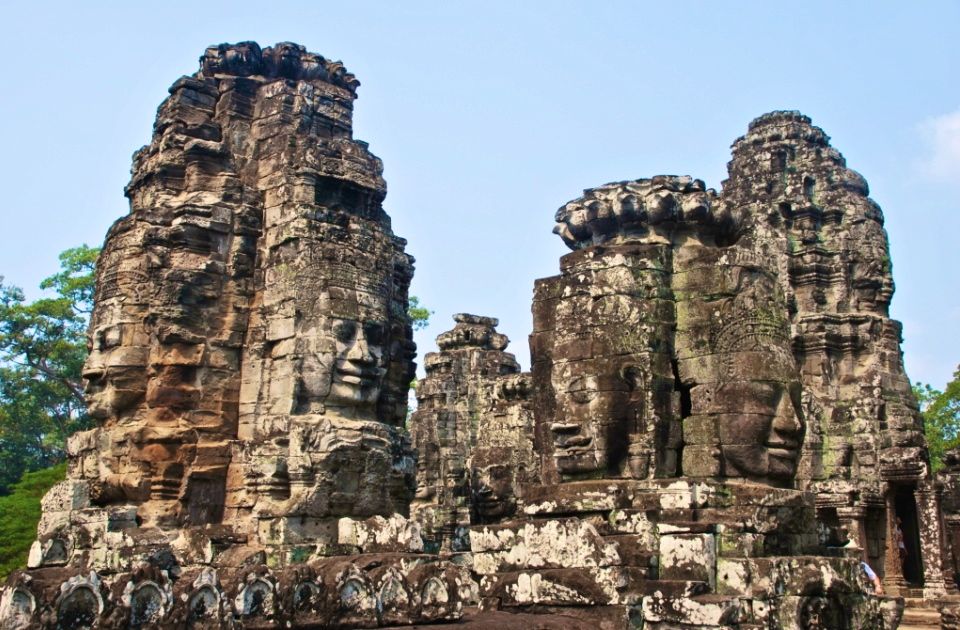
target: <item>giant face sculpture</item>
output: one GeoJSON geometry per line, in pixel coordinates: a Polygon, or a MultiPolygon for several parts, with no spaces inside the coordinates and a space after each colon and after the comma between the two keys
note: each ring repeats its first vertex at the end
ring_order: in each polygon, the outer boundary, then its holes
{"type": "Polygon", "coordinates": [[[627,465],[631,454],[643,450],[637,440],[644,440],[639,424],[647,415],[670,418],[671,410],[651,402],[652,383],[650,366],[658,352],[657,339],[668,332],[639,294],[643,282],[659,282],[661,277],[636,268],[626,272],[620,262],[632,250],[622,248],[601,258],[588,259],[595,268],[588,273],[567,273],[558,280],[561,296],[553,306],[555,329],[549,338],[552,363],[549,373],[549,386],[553,400],[553,414],[546,422],[544,435],[549,442],[556,471],[562,478],[645,476],[647,471],[635,471],[627,465]],[[580,290],[586,278],[592,283],[589,292],[580,290]],[[652,403],[656,410],[648,409],[652,403]]]}
{"type": "Polygon", "coordinates": [[[374,300],[371,307],[364,308],[336,309],[339,303],[324,295],[318,303],[317,312],[309,326],[305,326],[300,340],[301,352],[299,382],[295,412],[300,413],[323,413],[331,410],[345,417],[371,420],[383,387],[388,365],[389,322],[386,305],[382,300],[374,300]]]}
{"type": "Polygon", "coordinates": [[[358,321],[343,319],[334,319],[330,322],[335,345],[335,356],[332,383],[327,401],[331,404],[366,406],[374,404],[379,396],[386,368],[384,364],[384,344],[386,333],[387,322],[370,320],[358,321]]]}
{"type": "Polygon", "coordinates": [[[725,476],[786,481],[794,477],[803,439],[804,426],[801,408],[801,387],[795,361],[791,353],[783,312],[768,313],[771,304],[783,303],[770,275],[751,270],[740,273],[737,282],[740,293],[734,300],[729,314],[740,321],[730,346],[721,341],[720,349],[728,351],[725,381],[719,386],[727,391],[724,398],[737,407],[727,407],[719,423],[725,476]]]}
{"type": "Polygon", "coordinates": [[[754,478],[789,479],[794,475],[803,437],[803,426],[799,409],[799,383],[764,382],[756,381],[732,383],[721,386],[732,399],[740,398],[743,402],[740,412],[720,415],[719,420],[720,448],[723,459],[726,476],[754,478]],[[746,412],[745,407],[757,413],[746,412]]]}
{"type": "Polygon", "coordinates": [[[785,483],[794,476],[803,438],[804,427],[801,406],[801,386],[796,365],[790,349],[787,324],[781,308],[783,303],[772,276],[754,260],[745,259],[735,264],[719,264],[717,252],[704,249],[689,258],[704,264],[713,263],[711,281],[720,298],[694,296],[679,307],[689,323],[678,335],[681,356],[696,355],[698,347],[710,348],[713,370],[691,370],[696,358],[681,362],[681,371],[696,383],[691,392],[692,418],[688,421],[691,469],[719,476],[785,483]],[[715,469],[699,468],[696,459],[709,452],[718,457],[715,469]],[[714,427],[711,431],[702,431],[705,426],[714,427]]]}
{"type": "Polygon", "coordinates": [[[472,504],[479,519],[483,522],[491,522],[513,514],[516,508],[516,499],[515,488],[517,480],[517,465],[514,460],[516,456],[515,449],[503,447],[483,447],[474,451],[471,463],[471,478],[472,504]]]}
{"type": "Polygon", "coordinates": [[[628,436],[631,432],[631,422],[634,410],[630,400],[637,386],[634,369],[629,364],[603,357],[569,362],[555,366],[552,379],[557,405],[555,420],[549,426],[553,444],[553,455],[557,469],[562,475],[571,475],[595,473],[616,475],[621,472],[628,450],[628,436]]]}
{"type": "MultiPolygon", "coordinates": [[[[398,306],[406,302],[406,286],[392,285],[407,259],[398,251],[381,246],[357,256],[365,264],[356,266],[338,262],[290,267],[272,288],[276,295],[262,325],[271,344],[263,355],[251,354],[251,363],[262,361],[264,371],[256,393],[267,412],[252,416],[251,435],[266,447],[273,441],[286,467],[286,476],[276,477],[277,488],[268,488],[268,493],[258,492],[261,477],[270,480],[272,472],[261,473],[254,464],[245,464],[246,488],[256,497],[254,511],[262,516],[281,514],[323,518],[332,514],[366,516],[400,511],[409,499],[413,460],[407,456],[408,445],[394,427],[402,421],[407,389],[413,371],[410,329],[404,310],[398,306]]],[[[305,253],[297,262],[309,259],[305,253]]]]}
{"type": "Polygon", "coordinates": [[[85,398],[90,416],[101,421],[119,418],[142,402],[146,392],[147,382],[146,368],[148,348],[134,345],[137,335],[134,324],[108,323],[96,327],[90,335],[88,357],[83,368],[83,377],[85,381],[85,398]]]}
{"type": "Polygon", "coordinates": [[[673,382],[670,361],[673,307],[669,297],[669,276],[665,267],[669,258],[669,244],[623,242],[581,249],[561,258],[561,275],[538,282],[534,306],[535,331],[532,337],[533,378],[536,385],[538,438],[551,455],[552,465],[544,469],[545,479],[553,478],[552,468],[562,481],[596,477],[620,477],[643,478],[662,473],[671,458],[657,456],[658,447],[664,455],[675,447],[661,428],[667,428],[675,416],[670,396],[661,396],[662,381],[673,382]]]}
{"type": "Polygon", "coordinates": [[[532,343],[535,379],[540,374],[541,405],[540,438],[552,446],[556,471],[562,480],[593,476],[654,476],[729,477],[783,484],[793,478],[803,436],[799,376],[791,351],[786,306],[771,258],[743,237],[741,214],[721,202],[697,180],[663,176],[645,180],[615,183],[591,190],[558,210],[556,231],[575,252],[561,259],[561,276],[538,282],[532,343]]]}

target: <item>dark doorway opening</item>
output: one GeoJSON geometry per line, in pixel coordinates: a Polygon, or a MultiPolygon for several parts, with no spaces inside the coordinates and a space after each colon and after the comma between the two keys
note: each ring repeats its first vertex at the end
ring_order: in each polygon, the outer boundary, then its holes
{"type": "Polygon", "coordinates": [[[900,550],[904,579],[912,585],[922,586],[923,582],[923,574],[917,511],[913,486],[896,487],[894,498],[895,512],[895,526],[899,527],[902,533],[903,546],[900,550]]]}
{"type": "Polygon", "coordinates": [[[841,526],[836,507],[826,507],[817,509],[818,531],[818,535],[821,545],[828,547],[839,547],[846,543],[841,534],[841,526]]]}

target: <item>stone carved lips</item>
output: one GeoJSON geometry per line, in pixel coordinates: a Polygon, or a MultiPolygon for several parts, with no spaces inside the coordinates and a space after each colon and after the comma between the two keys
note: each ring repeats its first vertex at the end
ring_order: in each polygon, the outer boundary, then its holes
{"type": "Polygon", "coordinates": [[[601,468],[595,453],[593,437],[582,433],[584,427],[578,424],[562,423],[551,423],[550,430],[553,435],[554,457],[558,470],[563,473],[587,472],[601,468]]]}
{"type": "Polygon", "coordinates": [[[627,413],[625,397],[619,392],[599,391],[592,402],[583,404],[579,410],[582,417],[570,412],[559,422],[550,423],[550,431],[553,437],[553,456],[556,461],[558,470],[563,473],[582,473],[605,470],[610,467],[615,467],[618,462],[610,461],[609,447],[619,439],[626,437],[626,427],[623,421],[627,413]]]}
{"type": "Polygon", "coordinates": [[[93,419],[104,420],[121,415],[125,411],[133,407],[144,397],[144,369],[126,366],[109,366],[105,367],[93,366],[82,371],[85,382],[84,396],[88,409],[88,413],[93,419]]]}
{"type": "Polygon", "coordinates": [[[382,365],[384,351],[385,325],[379,322],[339,319],[333,321],[332,330],[335,340],[337,357],[335,361],[333,379],[328,402],[344,404],[369,404],[377,401],[386,369],[382,365]]]}
{"type": "Polygon", "coordinates": [[[553,437],[554,457],[558,471],[564,474],[572,474],[582,472],[591,472],[602,468],[597,455],[593,437],[581,434],[583,426],[572,424],[553,423],[550,427],[553,437]]]}
{"type": "Polygon", "coordinates": [[[582,427],[578,424],[551,423],[550,428],[554,435],[554,443],[557,449],[556,457],[588,451],[593,442],[593,437],[580,434],[582,427]]]}

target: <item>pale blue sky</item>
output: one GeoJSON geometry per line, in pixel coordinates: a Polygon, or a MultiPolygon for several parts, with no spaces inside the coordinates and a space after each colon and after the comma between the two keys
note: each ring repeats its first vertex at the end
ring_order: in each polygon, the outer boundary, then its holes
{"type": "Polygon", "coordinates": [[[356,135],[384,160],[389,192],[385,206],[418,262],[413,291],[436,313],[429,328],[418,336],[421,358],[460,310],[496,316],[525,367],[533,280],[556,273],[564,246],[551,232],[554,210],[584,189],[610,181],[665,173],[694,175],[719,188],[732,142],[755,116],[773,109],[800,109],[826,130],[851,167],[864,174],[886,215],[897,287],[892,313],[904,322],[909,377],[942,386],[960,361],[960,297],[958,289],[960,202],[954,188],[960,176],[960,2],[436,2],[262,2],[4,3],[0,6],[0,34],[6,46],[0,115],[0,276],[29,290],[57,268],[56,253],[79,243],[99,244],[109,224],[128,210],[122,194],[133,151],[149,141],[155,109],[176,77],[196,71],[198,57],[208,44],[254,39],[264,46],[288,39],[344,63],[361,81],[355,119],[356,135]]]}

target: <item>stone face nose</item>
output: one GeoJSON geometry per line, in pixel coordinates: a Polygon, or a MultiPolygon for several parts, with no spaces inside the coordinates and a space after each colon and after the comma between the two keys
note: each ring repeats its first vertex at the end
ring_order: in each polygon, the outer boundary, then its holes
{"type": "Polygon", "coordinates": [[[791,448],[798,448],[802,441],[805,427],[791,401],[788,395],[784,394],[780,399],[772,425],[771,438],[768,444],[772,446],[781,446],[791,448]]]}
{"type": "Polygon", "coordinates": [[[367,338],[361,326],[358,325],[356,335],[345,356],[348,361],[361,364],[371,364],[376,362],[376,358],[371,351],[367,338]]]}
{"type": "Polygon", "coordinates": [[[97,367],[98,368],[85,368],[82,375],[84,382],[84,394],[89,395],[102,390],[106,373],[105,369],[97,367]]]}

